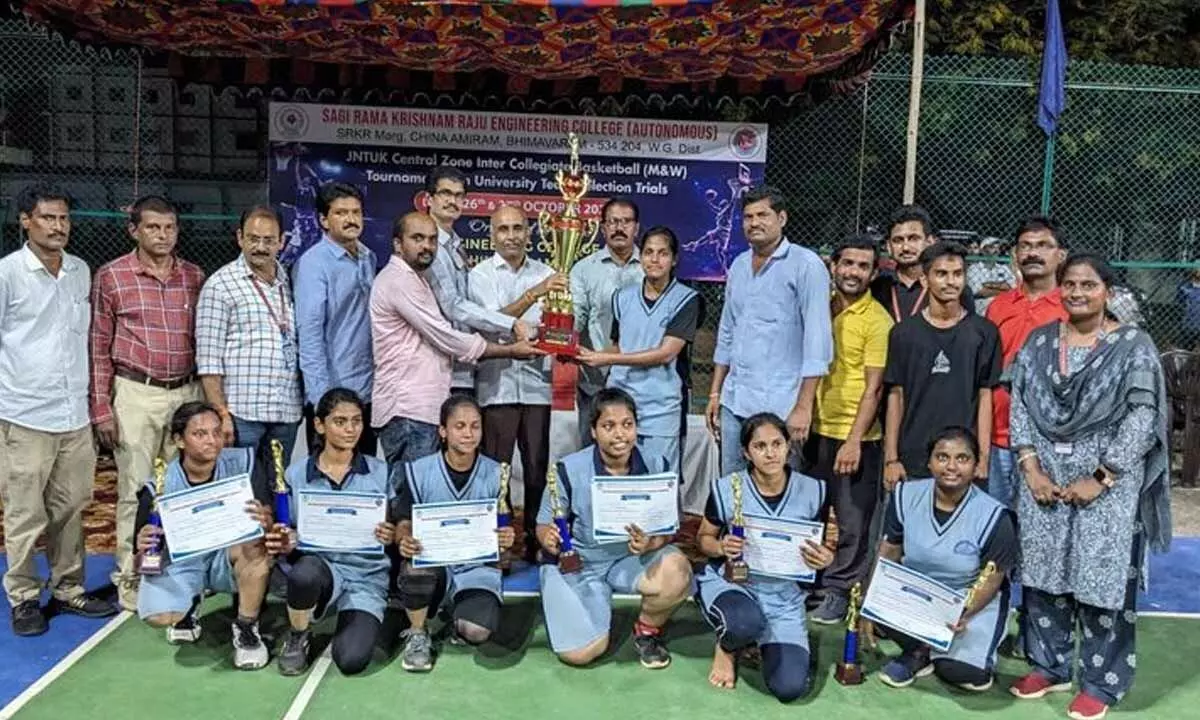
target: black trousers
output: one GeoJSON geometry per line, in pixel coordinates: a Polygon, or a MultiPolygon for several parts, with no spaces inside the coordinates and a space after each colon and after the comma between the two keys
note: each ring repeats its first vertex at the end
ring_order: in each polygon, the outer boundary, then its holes
{"type": "Polygon", "coordinates": [[[868,570],[872,553],[870,531],[876,509],[882,474],[882,450],[880,441],[862,442],[859,469],[852,475],[834,476],[834,462],[842,441],[812,433],[803,449],[809,475],[826,482],[830,503],[837,516],[839,536],[835,560],[822,574],[822,587],[846,594],[856,582],[863,581],[868,570]]]}
{"type": "MultiPolygon", "coordinates": [[[[406,611],[429,609],[431,613],[436,613],[445,601],[448,584],[446,567],[428,568],[414,568],[410,560],[403,560],[401,566],[398,582],[401,602],[406,611]]],[[[467,589],[456,593],[451,599],[450,614],[455,621],[462,620],[485,630],[487,635],[494,633],[499,627],[501,611],[501,602],[493,593],[479,589],[467,589]]]]}
{"type": "MultiPolygon", "coordinates": [[[[338,612],[335,632],[332,644],[332,657],[336,666],[343,674],[350,675],[361,673],[369,665],[382,625],[381,621],[369,613],[356,610],[338,612]]],[[[287,603],[290,608],[297,610],[314,610],[314,616],[319,618],[332,598],[334,583],[332,573],[326,561],[316,556],[304,555],[293,565],[288,576],[287,603]]]]}
{"type": "MultiPolygon", "coordinates": [[[[356,452],[374,457],[377,452],[378,443],[376,430],[370,426],[371,406],[369,402],[364,409],[363,427],[362,434],[356,447],[356,452]]],[[[306,403],[303,410],[304,415],[306,438],[310,454],[315,454],[318,450],[319,437],[316,432],[314,423],[315,411],[314,407],[306,403]]]]}
{"type": "Polygon", "coordinates": [[[511,463],[514,452],[514,445],[519,448],[522,461],[524,496],[523,528],[527,547],[537,548],[536,542],[532,541],[536,527],[536,518],[545,488],[549,456],[549,442],[551,409],[549,405],[528,405],[506,404],[483,407],[483,429],[482,450],[484,454],[502,463],[511,463]]]}

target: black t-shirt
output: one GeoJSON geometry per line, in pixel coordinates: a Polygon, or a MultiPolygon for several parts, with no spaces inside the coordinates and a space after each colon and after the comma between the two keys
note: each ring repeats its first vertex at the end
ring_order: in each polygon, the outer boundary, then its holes
{"type": "MultiPolygon", "coordinates": [[[[904,285],[894,273],[881,273],[871,284],[871,294],[885,309],[894,321],[898,323],[917,314],[928,305],[928,293],[923,292],[923,287],[920,280],[910,286],[904,285]],[[891,293],[895,288],[895,298],[891,293]]],[[[975,313],[974,295],[970,287],[964,283],[961,299],[962,305],[970,315],[975,313]]]]}
{"type": "MultiPolygon", "coordinates": [[[[670,318],[665,329],[664,337],[675,337],[685,341],[685,347],[676,357],[676,370],[683,383],[683,388],[690,388],[691,373],[690,368],[691,344],[694,340],[704,309],[703,298],[697,293],[682,305],[672,318],[670,318]]],[[[619,345],[620,331],[620,323],[614,322],[612,327],[611,340],[614,345],[619,345]]],[[[646,297],[643,290],[643,299],[651,310],[654,305],[661,297],[653,299],[646,297]]]]}
{"type": "MultiPolygon", "coordinates": [[[[1001,514],[981,550],[981,565],[991,561],[995,562],[999,572],[1006,574],[1015,567],[1018,555],[1018,541],[1016,527],[1011,512],[1005,510],[1001,514]]],[[[904,531],[896,506],[897,495],[893,493],[886,512],[883,529],[883,536],[886,541],[894,545],[903,545],[904,531]]],[[[935,507],[934,513],[937,524],[942,528],[954,513],[940,510],[935,507]]]]}
{"type": "MultiPolygon", "coordinates": [[[[394,522],[411,520],[414,500],[410,485],[407,480],[405,463],[398,463],[393,471],[393,482],[397,484],[396,495],[392,501],[389,510],[389,517],[395,518],[394,522]]],[[[455,490],[461,492],[467,485],[478,461],[478,456],[475,462],[466,471],[458,471],[446,464],[446,467],[455,490]]]]}
{"type": "MultiPolygon", "coordinates": [[[[270,478],[273,473],[268,468],[269,464],[256,458],[251,474],[251,484],[254,498],[267,507],[271,507],[273,502],[273,491],[270,478]]],[[[153,494],[144,484],[137,493],[138,506],[136,511],[133,538],[133,547],[137,548],[137,537],[143,526],[148,523],[154,499],[153,494]]],[[[195,487],[204,483],[193,483],[189,480],[189,486],[195,487]]],[[[166,546],[165,538],[162,547],[164,553],[166,546]]],[[[211,482],[214,478],[211,476],[206,482],[211,482]]]]}
{"type": "Polygon", "coordinates": [[[977,425],[978,390],[998,386],[1002,367],[1002,357],[998,331],[992,323],[976,315],[968,315],[952,327],[944,329],[933,327],[921,313],[893,327],[890,336],[884,384],[903,388],[904,412],[900,425],[899,454],[908,477],[928,477],[928,439],[943,428],[956,425],[975,430],[977,425]]]}

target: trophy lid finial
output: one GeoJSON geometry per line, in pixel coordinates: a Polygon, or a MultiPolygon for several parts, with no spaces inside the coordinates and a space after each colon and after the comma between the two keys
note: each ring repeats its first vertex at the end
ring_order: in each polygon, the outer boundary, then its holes
{"type": "Polygon", "coordinates": [[[570,155],[569,160],[569,171],[571,175],[579,175],[580,171],[580,162],[579,158],[580,142],[579,136],[573,132],[568,133],[568,146],[570,155]]]}

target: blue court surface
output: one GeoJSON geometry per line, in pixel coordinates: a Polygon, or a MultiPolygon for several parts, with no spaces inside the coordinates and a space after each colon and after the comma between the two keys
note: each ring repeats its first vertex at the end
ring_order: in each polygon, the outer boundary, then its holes
{"type": "MultiPolygon", "coordinates": [[[[8,605],[4,601],[5,618],[0,623],[0,655],[6,662],[0,662],[0,708],[4,707],[107,624],[110,620],[90,620],[68,615],[51,618],[49,632],[36,638],[19,638],[12,634],[7,615],[8,605]]],[[[1151,584],[1150,592],[1141,597],[1138,608],[1141,613],[1191,616],[1200,619],[1200,537],[1175,538],[1170,554],[1163,556],[1152,556],[1150,576],[1151,584]]],[[[535,595],[538,588],[537,568],[522,567],[505,579],[505,591],[514,595],[535,595]]],[[[95,588],[105,585],[113,565],[111,555],[89,556],[86,568],[88,588],[95,588]]],[[[45,562],[41,560],[42,573],[46,573],[45,562]]],[[[0,559],[0,570],[5,566],[0,559]]]]}

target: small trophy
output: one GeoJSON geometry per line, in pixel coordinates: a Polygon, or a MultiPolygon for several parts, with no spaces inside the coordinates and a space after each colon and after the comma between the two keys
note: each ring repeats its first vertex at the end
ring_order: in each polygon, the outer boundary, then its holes
{"type": "MultiPolygon", "coordinates": [[[[556,176],[556,183],[565,204],[562,214],[556,216],[544,210],[539,214],[538,225],[541,238],[538,249],[547,252],[550,266],[556,272],[567,276],[576,261],[594,246],[599,224],[596,219],[583,220],[580,214],[580,202],[590,189],[591,177],[581,169],[579,157],[580,139],[574,132],[567,135],[570,156],[567,173],[560,169],[556,176]]],[[[553,291],[543,299],[542,326],[537,348],[559,357],[575,357],[579,352],[579,334],[576,330],[572,296],[569,291],[553,291]]]]}
{"type": "Polygon", "coordinates": [[[852,588],[849,596],[842,659],[836,666],[835,678],[841,685],[854,685],[861,684],[865,678],[862,667],[858,660],[858,632],[859,612],[863,595],[861,582],[856,582],[852,588]]]}
{"type": "Polygon", "coordinates": [[[290,515],[290,499],[285,477],[284,454],[282,443],[276,439],[272,439],[270,444],[274,465],[275,474],[274,487],[274,508],[275,522],[287,526],[291,526],[290,515]]]}
{"type": "MultiPolygon", "coordinates": [[[[744,540],[745,534],[743,511],[742,478],[736,471],[731,477],[731,482],[733,498],[733,515],[730,527],[730,532],[733,536],[744,540]]],[[[724,576],[727,581],[739,584],[747,582],[749,575],[749,567],[740,553],[736,558],[726,560],[724,568],[724,576]]]]}
{"type": "MultiPolygon", "coordinates": [[[[499,495],[497,505],[497,528],[502,529],[511,526],[511,514],[508,502],[508,496],[511,470],[509,463],[501,463],[500,468],[499,495]]],[[[496,565],[502,570],[507,570],[512,565],[508,551],[501,551],[496,565]]]]}
{"type": "MultiPolygon", "coordinates": [[[[161,551],[161,541],[157,538],[151,548],[139,554],[136,559],[138,573],[142,575],[158,575],[162,573],[163,565],[163,559],[161,551]]],[[[161,521],[158,511],[158,499],[164,492],[166,472],[166,462],[159,456],[154,462],[154,496],[148,521],[149,525],[161,530],[161,521]]]]}
{"type": "Polygon", "coordinates": [[[547,474],[547,491],[550,497],[550,503],[555,525],[561,538],[561,543],[558,555],[558,567],[562,573],[567,574],[579,572],[582,568],[582,560],[573,546],[568,522],[559,499],[556,467],[551,465],[547,474]]]}
{"type": "Polygon", "coordinates": [[[998,569],[995,561],[988,561],[981,570],[976,580],[967,591],[964,603],[964,615],[973,603],[975,598],[978,593],[986,584],[992,575],[996,573],[998,569]]]}

